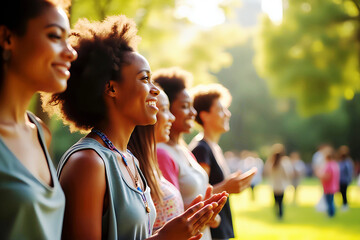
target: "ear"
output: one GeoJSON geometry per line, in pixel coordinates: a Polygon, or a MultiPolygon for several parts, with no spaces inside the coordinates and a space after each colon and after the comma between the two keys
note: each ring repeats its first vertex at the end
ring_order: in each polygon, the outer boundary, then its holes
{"type": "Polygon", "coordinates": [[[206,111],[202,111],[199,113],[199,117],[202,121],[204,125],[208,120],[209,113],[206,111]]]}
{"type": "Polygon", "coordinates": [[[0,46],[5,50],[9,50],[11,46],[11,39],[12,33],[6,26],[2,25],[0,27],[0,46]]]}
{"type": "Polygon", "coordinates": [[[117,91],[117,82],[112,80],[111,80],[106,84],[105,89],[105,94],[109,96],[110,97],[116,97],[117,91]]]}

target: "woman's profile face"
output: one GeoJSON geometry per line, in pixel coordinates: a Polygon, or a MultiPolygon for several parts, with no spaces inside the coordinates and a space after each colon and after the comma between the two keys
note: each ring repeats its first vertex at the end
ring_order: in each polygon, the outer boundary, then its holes
{"type": "Polygon", "coordinates": [[[230,127],[229,126],[229,122],[231,115],[230,111],[225,107],[223,105],[220,100],[221,99],[215,99],[212,104],[210,108],[210,110],[207,114],[207,122],[205,127],[209,130],[213,132],[222,133],[229,131],[230,127]]]}
{"type": "Polygon", "coordinates": [[[194,124],[194,120],[196,115],[196,111],[193,107],[193,103],[192,99],[188,93],[186,89],[183,90],[177,94],[175,99],[172,103],[170,108],[171,112],[175,117],[175,121],[173,122],[171,130],[172,132],[181,133],[189,133],[191,130],[194,124]]]}
{"type": "Polygon", "coordinates": [[[121,68],[122,79],[117,90],[119,93],[116,100],[117,108],[122,116],[135,125],[148,125],[156,123],[156,116],[158,109],[156,106],[157,100],[157,96],[160,90],[156,87],[151,79],[151,70],[148,61],[141,55],[135,52],[131,52],[126,55],[128,64],[126,64],[121,68]]]}
{"type": "Polygon", "coordinates": [[[35,18],[31,19],[27,22],[27,28],[25,34],[20,37],[12,33],[9,39],[8,47],[11,52],[11,56],[8,65],[8,73],[21,81],[20,83],[26,85],[27,88],[32,88],[33,91],[56,92],[61,92],[65,90],[67,85],[67,81],[70,75],[69,69],[72,61],[76,59],[77,55],[75,51],[67,42],[70,30],[69,21],[64,11],[55,7],[50,7],[44,10],[42,14],[35,18]]]}
{"type": "Polygon", "coordinates": [[[169,107],[170,107],[169,100],[166,94],[162,91],[160,91],[160,93],[157,98],[158,98],[157,106],[159,110],[157,114],[157,121],[155,125],[155,134],[156,142],[167,142],[169,141],[169,137],[171,126],[175,119],[174,115],[171,113],[169,107]]]}

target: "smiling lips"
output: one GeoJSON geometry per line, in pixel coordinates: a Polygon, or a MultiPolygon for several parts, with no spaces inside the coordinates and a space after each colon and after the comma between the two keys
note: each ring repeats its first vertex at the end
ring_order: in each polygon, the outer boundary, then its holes
{"type": "Polygon", "coordinates": [[[70,74],[69,70],[71,65],[69,64],[71,63],[55,63],[51,65],[57,70],[58,74],[59,73],[65,77],[69,78],[70,74]]]}
{"type": "Polygon", "coordinates": [[[156,99],[154,99],[146,101],[146,104],[156,111],[157,114],[158,110],[158,109],[156,105],[157,101],[156,99]]]}

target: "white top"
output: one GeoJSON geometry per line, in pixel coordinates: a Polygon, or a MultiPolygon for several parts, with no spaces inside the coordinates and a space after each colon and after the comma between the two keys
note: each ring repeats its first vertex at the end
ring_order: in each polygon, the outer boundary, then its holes
{"type": "Polygon", "coordinates": [[[274,193],[283,193],[288,185],[290,184],[291,179],[293,175],[293,168],[291,163],[289,159],[285,157],[283,157],[280,161],[278,166],[274,168],[273,166],[270,170],[270,179],[273,187],[274,193]]]}
{"type": "MultiPolygon", "coordinates": [[[[163,143],[158,143],[157,147],[162,149],[168,152],[179,168],[179,173],[178,177],[180,190],[185,206],[187,206],[193,201],[195,197],[201,194],[204,196],[209,182],[208,176],[205,170],[201,167],[192,154],[186,147],[181,145],[171,146],[167,144],[163,143]]],[[[212,240],[209,226],[203,231],[204,235],[201,239],[208,240],[212,240]]]]}

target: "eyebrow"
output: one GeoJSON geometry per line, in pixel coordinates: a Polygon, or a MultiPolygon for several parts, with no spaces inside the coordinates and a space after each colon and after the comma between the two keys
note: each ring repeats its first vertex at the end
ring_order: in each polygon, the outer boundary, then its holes
{"type": "Polygon", "coordinates": [[[144,70],[140,70],[137,74],[139,74],[143,72],[145,72],[150,75],[150,73],[151,75],[150,70],[142,69],[144,70]]]}
{"type": "Polygon", "coordinates": [[[55,23],[51,24],[49,24],[44,27],[47,28],[56,27],[59,28],[62,32],[66,32],[66,29],[63,27],[55,23]]]}

